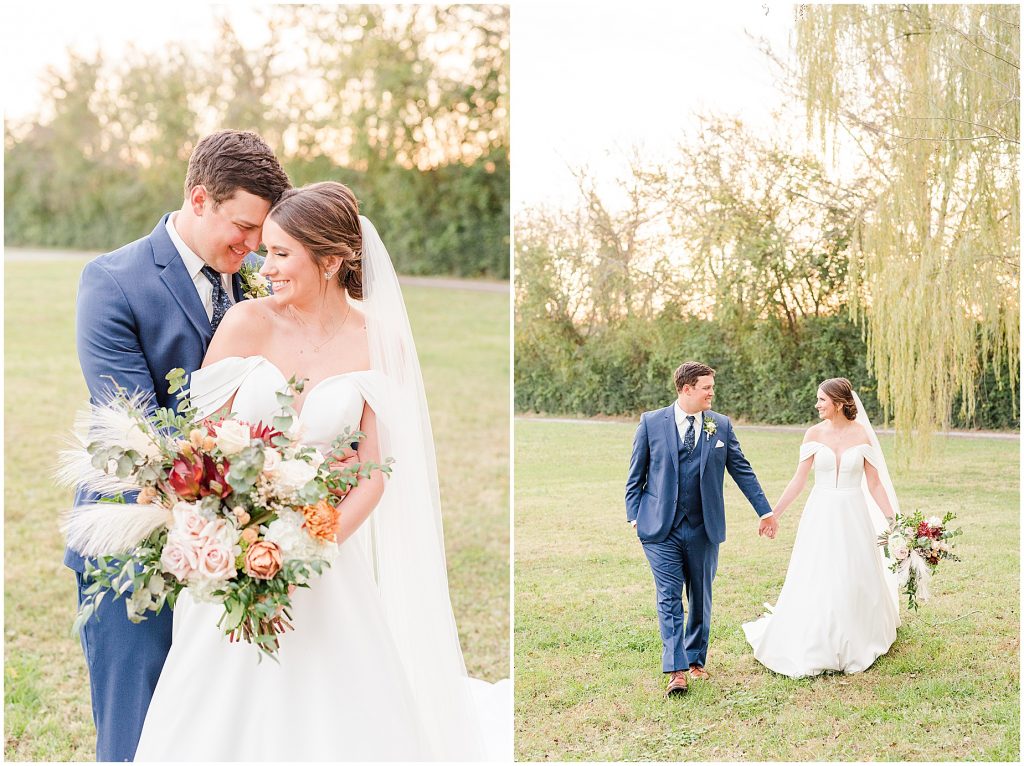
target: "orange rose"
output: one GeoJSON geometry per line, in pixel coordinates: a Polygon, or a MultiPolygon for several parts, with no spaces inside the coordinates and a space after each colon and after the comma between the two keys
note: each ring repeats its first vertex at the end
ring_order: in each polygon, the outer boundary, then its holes
{"type": "Polygon", "coordinates": [[[244,571],[253,578],[266,580],[272,579],[280,570],[282,566],[282,557],[280,549],[275,542],[264,541],[257,542],[248,548],[245,555],[244,564],[244,571]]]}
{"type": "Polygon", "coordinates": [[[336,527],[341,513],[325,499],[314,505],[304,506],[301,510],[305,520],[303,526],[312,537],[323,542],[336,542],[336,527]]]}

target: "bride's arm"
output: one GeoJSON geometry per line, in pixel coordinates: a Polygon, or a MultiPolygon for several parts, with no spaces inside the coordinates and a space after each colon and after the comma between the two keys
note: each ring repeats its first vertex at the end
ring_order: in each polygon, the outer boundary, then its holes
{"type": "Polygon", "coordinates": [[[814,461],[814,456],[813,454],[798,464],[796,471],[773,510],[775,518],[779,519],[783,513],[789,506],[801,493],[805,487],[814,461]]]}
{"type": "MultiPolygon", "coordinates": [[[[357,530],[375,508],[383,495],[385,478],[381,471],[373,470],[369,478],[361,478],[356,486],[350,490],[339,505],[340,515],[337,530],[337,540],[340,545],[357,530]]],[[[359,443],[357,453],[359,462],[381,462],[375,412],[365,403],[359,429],[366,435],[359,443]]]]}
{"type": "Polygon", "coordinates": [[[868,488],[871,495],[881,510],[886,519],[892,520],[895,515],[887,493],[883,487],[878,473],[876,469],[869,460],[865,459],[864,462],[865,476],[868,488]]]}

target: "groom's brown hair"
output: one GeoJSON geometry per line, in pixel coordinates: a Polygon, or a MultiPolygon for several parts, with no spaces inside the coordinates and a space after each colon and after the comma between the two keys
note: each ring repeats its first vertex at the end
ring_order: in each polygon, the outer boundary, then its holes
{"type": "Polygon", "coordinates": [[[291,185],[287,175],[269,146],[258,134],[252,131],[222,130],[202,138],[195,147],[189,159],[184,189],[186,199],[192,189],[199,185],[204,186],[214,203],[218,205],[232,197],[237,190],[241,189],[274,204],[291,185]]]}
{"type": "Polygon", "coordinates": [[[691,361],[687,361],[680,365],[673,374],[677,392],[682,390],[685,385],[695,386],[699,378],[708,375],[713,376],[716,374],[714,369],[707,365],[699,362],[691,361]]]}

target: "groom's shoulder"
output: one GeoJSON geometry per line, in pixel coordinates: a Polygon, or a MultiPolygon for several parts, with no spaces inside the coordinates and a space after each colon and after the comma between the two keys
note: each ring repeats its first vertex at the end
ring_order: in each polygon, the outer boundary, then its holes
{"type": "Polygon", "coordinates": [[[648,421],[665,415],[672,410],[673,405],[669,405],[666,407],[659,408],[654,410],[646,411],[641,414],[641,421],[648,421]]]}
{"type": "Polygon", "coordinates": [[[153,250],[151,240],[151,235],[147,235],[109,252],[97,256],[86,264],[85,273],[100,271],[104,272],[118,281],[136,276],[140,268],[153,264],[153,250]]]}
{"type": "Polygon", "coordinates": [[[705,413],[706,416],[710,416],[717,421],[722,424],[731,427],[731,419],[726,415],[722,413],[712,410],[707,410],[705,413]]]}

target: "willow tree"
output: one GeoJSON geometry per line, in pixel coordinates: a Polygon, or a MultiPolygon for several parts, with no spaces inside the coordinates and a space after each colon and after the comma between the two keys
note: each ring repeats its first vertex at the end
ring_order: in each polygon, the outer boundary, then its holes
{"type": "Polygon", "coordinates": [[[858,151],[873,170],[881,190],[861,218],[852,250],[854,309],[867,328],[869,363],[878,380],[878,398],[897,426],[899,448],[906,448],[914,434],[923,449],[932,430],[947,423],[958,395],[966,418],[974,413],[979,380],[987,369],[995,372],[1001,385],[1017,383],[1019,355],[1019,7],[1007,5],[804,6],[797,11],[796,41],[799,72],[808,114],[808,128],[837,159],[858,151]]]}

